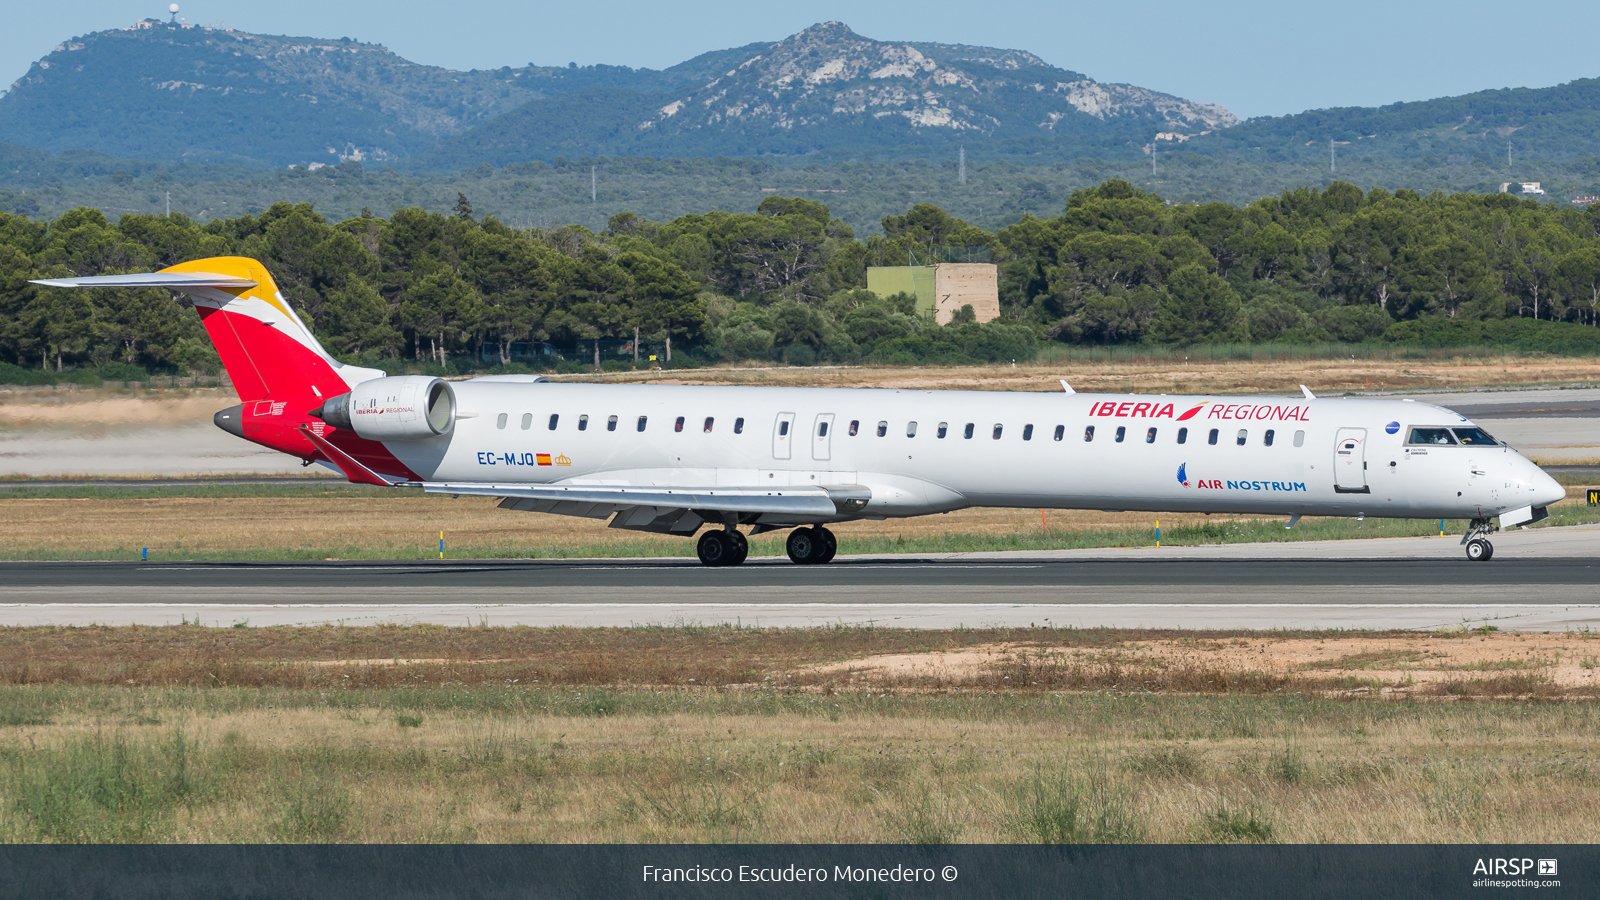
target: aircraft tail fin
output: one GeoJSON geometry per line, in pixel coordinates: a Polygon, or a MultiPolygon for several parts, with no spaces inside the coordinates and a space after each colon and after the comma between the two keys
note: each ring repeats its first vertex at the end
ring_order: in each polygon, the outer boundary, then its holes
{"type": "Polygon", "coordinates": [[[240,257],[215,257],[182,263],[154,273],[39,280],[34,283],[55,287],[167,288],[188,295],[200,317],[242,401],[270,400],[317,405],[321,399],[344,393],[357,384],[386,374],[379,370],[345,365],[332,358],[282,296],[270,274],[259,261],[240,257]]]}

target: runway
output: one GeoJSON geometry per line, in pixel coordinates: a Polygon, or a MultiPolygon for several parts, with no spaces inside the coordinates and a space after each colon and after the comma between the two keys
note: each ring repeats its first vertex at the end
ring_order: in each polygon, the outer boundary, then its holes
{"type": "Polygon", "coordinates": [[[1044,625],[1080,627],[1259,628],[1442,628],[1493,624],[1503,630],[1555,631],[1600,627],[1600,527],[1523,531],[1497,537],[1497,557],[1490,564],[1466,562],[1452,538],[1115,550],[839,558],[833,565],[806,568],[777,559],[756,559],[738,568],[708,569],[688,560],[567,560],[233,563],[0,563],[0,625],[169,624],[194,621],[207,625],[430,623],[457,625],[608,626],[734,623],[769,626],[857,624],[923,628],[1044,625]]]}

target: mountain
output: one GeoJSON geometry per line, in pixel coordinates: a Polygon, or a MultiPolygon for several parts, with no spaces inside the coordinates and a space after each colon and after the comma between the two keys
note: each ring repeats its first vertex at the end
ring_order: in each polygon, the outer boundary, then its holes
{"type": "Polygon", "coordinates": [[[1029,52],[962,45],[881,41],[858,36],[841,22],[822,23],[778,42],[716,54],[723,66],[674,67],[682,75],[700,74],[702,80],[688,89],[645,91],[598,85],[583,93],[537,100],[442,142],[416,159],[419,167],[446,168],[485,162],[498,165],[559,155],[690,156],[820,155],[829,158],[954,152],[957,143],[1009,158],[1042,154],[1054,160],[1111,148],[1125,152],[1148,142],[1159,132],[1187,137],[1233,126],[1238,121],[1224,106],[1197,103],[1131,85],[1099,83],[1082,74],[1054,67],[1029,52]]]}
{"type": "Polygon", "coordinates": [[[228,29],[175,25],[146,19],[126,29],[99,32],[65,42],[38,62],[0,98],[0,141],[45,150],[89,150],[118,157],[163,161],[235,162],[270,166],[349,159],[380,161],[404,157],[537,98],[598,85],[663,89],[681,80],[658,72],[613,66],[508,68],[463,72],[411,63],[381,46],[351,40],[258,35],[228,29]]]}
{"type": "Polygon", "coordinates": [[[1264,159],[1283,160],[1307,156],[1328,160],[1331,140],[1336,142],[1336,155],[1380,161],[1408,160],[1426,165],[1458,166],[1473,164],[1499,170],[1505,167],[1509,143],[1514,159],[1567,160],[1597,152],[1593,136],[1600,131],[1600,79],[1583,79],[1547,88],[1506,88],[1417,102],[1402,102],[1373,108],[1351,107],[1316,110],[1292,115],[1251,119],[1233,128],[1186,141],[1183,150],[1210,155],[1233,151],[1264,159]]]}
{"type": "Polygon", "coordinates": [[[824,23],[782,40],[710,52],[661,71],[611,66],[528,67],[462,72],[412,63],[377,45],[351,40],[260,35],[144,20],[132,26],[71,39],[40,60],[0,100],[0,142],[51,151],[87,150],[118,158],[273,166],[414,158],[414,169],[446,169],[585,155],[860,157],[953,153],[955,142],[999,156],[1059,159],[1108,150],[1127,156],[1160,132],[1189,136],[1235,124],[1228,110],[1128,85],[1103,84],[1022,51],[959,45],[879,41],[861,37],[841,23],[824,23]]]}

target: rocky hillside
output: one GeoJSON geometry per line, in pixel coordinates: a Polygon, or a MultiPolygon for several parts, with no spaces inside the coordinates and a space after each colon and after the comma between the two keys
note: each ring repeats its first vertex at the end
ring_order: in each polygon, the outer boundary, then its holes
{"type": "Polygon", "coordinates": [[[465,72],[414,64],[377,45],[352,40],[271,36],[145,20],[125,29],[101,32],[70,40],[39,61],[0,100],[0,141],[46,150],[91,150],[119,157],[166,161],[240,162],[257,165],[336,163],[344,159],[385,160],[405,157],[539,97],[596,84],[661,86],[660,73],[605,66],[581,68],[534,67],[465,72]]]}
{"type": "Polygon", "coordinates": [[[1128,85],[1102,84],[1022,51],[958,45],[893,42],[863,38],[841,23],[823,23],[780,41],[707,53],[663,71],[611,66],[528,67],[462,72],[410,63],[381,46],[352,40],[271,36],[145,20],[127,28],[75,38],[37,62],[0,100],[0,142],[51,151],[87,150],[127,159],[267,165],[410,160],[413,168],[450,169],[567,155],[823,155],[831,158],[952,152],[956,141],[994,155],[1064,157],[1110,149],[1128,152],[1163,132],[1188,136],[1231,126],[1236,120],[1227,110],[1128,85]]]}
{"type": "Polygon", "coordinates": [[[1098,83],[1085,75],[1051,66],[1032,53],[975,46],[881,41],[858,36],[841,22],[819,24],[774,44],[754,47],[742,60],[723,54],[729,65],[685,91],[624,98],[618,91],[596,90],[582,101],[572,96],[532,103],[452,139],[421,158],[437,165],[460,165],[475,159],[497,163],[578,153],[656,156],[802,154],[833,156],[914,152],[938,146],[952,153],[957,142],[993,154],[1066,156],[1107,147],[1143,146],[1159,133],[1190,136],[1228,127],[1239,121],[1223,106],[1197,103],[1131,85],[1098,83]]]}

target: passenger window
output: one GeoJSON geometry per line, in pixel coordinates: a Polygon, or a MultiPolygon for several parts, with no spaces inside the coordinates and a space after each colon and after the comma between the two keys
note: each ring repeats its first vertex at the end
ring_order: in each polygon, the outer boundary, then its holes
{"type": "Polygon", "coordinates": [[[1304,430],[1296,430],[1293,441],[1293,445],[1298,448],[1303,446],[1305,434],[1304,430]]]}
{"type": "Polygon", "coordinates": [[[552,414],[549,419],[548,428],[550,430],[556,430],[559,418],[559,414],[552,414]]]}
{"type": "Polygon", "coordinates": [[[706,417],[703,426],[703,432],[708,434],[713,432],[714,421],[714,417],[706,417]]]}
{"type": "Polygon", "coordinates": [[[1177,436],[1177,444],[1182,445],[1186,443],[1188,429],[1185,427],[1179,429],[1177,436]]]}
{"type": "Polygon", "coordinates": [[[1152,444],[1155,442],[1157,434],[1157,428],[1152,427],[1147,430],[1146,444],[1152,444]]]}
{"type": "Polygon", "coordinates": [[[1481,429],[1476,427],[1454,428],[1454,433],[1463,445],[1497,446],[1498,442],[1481,429]]]}
{"type": "Polygon", "coordinates": [[[917,422],[911,420],[907,425],[906,437],[910,438],[914,438],[917,431],[917,422]]]}
{"type": "Polygon", "coordinates": [[[636,430],[643,433],[646,429],[647,421],[647,416],[639,416],[637,422],[637,426],[636,430]]]}
{"type": "Polygon", "coordinates": [[[1095,434],[1095,427],[1091,425],[1086,427],[1084,434],[1084,442],[1092,442],[1095,434]]]}
{"type": "Polygon", "coordinates": [[[675,424],[674,428],[675,432],[682,432],[685,424],[685,417],[679,415],[675,420],[675,424]]]}
{"type": "Polygon", "coordinates": [[[1125,426],[1119,426],[1116,431],[1114,438],[1115,442],[1120,443],[1124,441],[1126,432],[1125,426]]]}
{"type": "Polygon", "coordinates": [[[936,437],[943,440],[947,435],[948,431],[948,424],[945,422],[940,422],[937,427],[936,437]]]}
{"type": "Polygon", "coordinates": [[[1275,430],[1269,429],[1265,431],[1263,438],[1263,445],[1269,447],[1273,445],[1275,436],[1275,430]]]}
{"type": "Polygon", "coordinates": [[[785,436],[788,434],[790,423],[787,421],[781,421],[779,425],[779,431],[778,429],[779,436],[785,436]]]}
{"type": "Polygon", "coordinates": [[[826,437],[828,432],[828,423],[825,421],[818,423],[818,437],[826,437]]]}
{"type": "Polygon", "coordinates": [[[877,426],[877,431],[876,429],[877,436],[882,437],[886,436],[887,430],[887,421],[880,421],[877,426]]]}
{"type": "Polygon", "coordinates": [[[964,430],[964,439],[972,439],[974,435],[975,427],[974,423],[966,423],[964,430]]]}
{"type": "Polygon", "coordinates": [[[1022,436],[1024,441],[1030,441],[1033,431],[1033,424],[1025,424],[1022,436]]]}
{"type": "Polygon", "coordinates": [[[1219,440],[1219,429],[1214,428],[1209,431],[1208,440],[1208,445],[1217,445],[1219,440]]]}
{"type": "Polygon", "coordinates": [[[618,423],[618,416],[614,415],[608,417],[607,426],[607,430],[613,432],[616,430],[618,423]]]}
{"type": "Polygon", "coordinates": [[[502,413],[497,416],[497,423],[496,427],[499,429],[505,429],[508,421],[508,414],[502,413]]]}
{"type": "Polygon", "coordinates": [[[1003,426],[997,422],[993,429],[992,438],[995,440],[999,440],[1002,435],[1002,430],[1003,426]]]}
{"type": "Polygon", "coordinates": [[[859,420],[851,420],[848,431],[849,436],[857,436],[859,429],[859,420]]]}
{"type": "Polygon", "coordinates": [[[1447,428],[1421,427],[1416,427],[1411,429],[1407,443],[1415,445],[1454,445],[1456,441],[1447,428]]]}
{"type": "Polygon", "coordinates": [[[587,415],[580,415],[578,422],[578,430],[581,432],[586,431],[589,418],[587,415]]]}
{"type": "Polygon", "coordinates": [[[1064,439],[1065,428],[1064,425],[1057,425],[1054,432],[1054,440],[1059,442],[1064,439]]]}
{"type": "Polygon", "coordinates": [[[529,430],[531,427],[531,423],[534,416],[530,413],[525,413],[521,418],[521,424],[520,426],[522,430],[529,430]]]}
{"type": "Polygon", "coordinates": [[[1247,429],[1240,429],[1237,435],[1236,444],[1239,446],[1245,446],[1247,441],[1247,429]]]}
{"type": "Polygon", "coordinates": [[[742,433],[745,419],[742,417],[737,417],[734,426],[734,433],[738,434],[742,433]]]}

